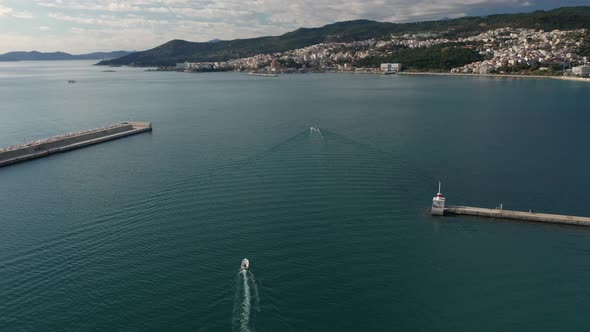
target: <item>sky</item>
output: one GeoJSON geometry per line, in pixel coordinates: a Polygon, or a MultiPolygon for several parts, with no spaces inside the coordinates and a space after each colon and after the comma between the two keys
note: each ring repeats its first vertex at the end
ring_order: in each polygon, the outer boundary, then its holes
{"type": "Polygon", "coordinates": [[[173,39],[182,39],[192,41],[224,40],[282,34],[303,27],[317,27],[340,21],[362,19],[401,23],[476,15],[517,12],[529,12],[540,9],[544,10],[566,6],[590,5],[590,0],[337,0],[113,0],[0,0],[0,52],[37,50],[42,52],[59,51],[78,54],[100,51],[131,50],[143,50],[152,48],[173,39]]]}

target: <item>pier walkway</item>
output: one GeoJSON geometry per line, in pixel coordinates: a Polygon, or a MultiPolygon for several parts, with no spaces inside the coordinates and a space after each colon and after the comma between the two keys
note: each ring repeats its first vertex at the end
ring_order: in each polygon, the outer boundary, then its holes
{"type": "Polygon", "coordinates": [[[525,221],[549,223],[569,225],[590,226],[590,217],[586,217],[554,214],[540,213],[532,211],[527,212],[507,210],[502,209],[502,207],[494,209],[476,207],[462,206],[446,206],[446,197],[443,196],[441,190],[441,182],[439,181],[438,191],[435,197],[433,197],[431,209],[431,214],[440,216],[447,215],[462,215],[486,217],[502,219],[521,220],[525,221]]]}
{"type": "Polygon", "coordinates": [[[151,122],[125,122],[100,128],[52,137],[45,139],[17,146],[0,149],[0,167],[53,154],[67,151],[91,145],[116,139],[152,130],[151,122]]]}
{"type": "Polygon", "coordinates": [[[586,217],[563,215],[532,212],[515,211],[499,209],[492,209],[475,207],[461,206],[447,206],[444,210],[444,214],[465,215],[487,217],[528,221],[561,224],[585,226],[590,226],[590,217],[586,217]]]}

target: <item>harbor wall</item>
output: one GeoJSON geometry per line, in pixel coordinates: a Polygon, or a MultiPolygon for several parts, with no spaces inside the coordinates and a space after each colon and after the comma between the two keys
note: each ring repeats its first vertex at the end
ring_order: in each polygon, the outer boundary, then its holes
{"type": "Polygon", "coordinates": [[[93,131],[80,133],[79,135],[69,136],[29,146],[18,148],[13,150],[0,152],[0,167],[10,164],[40,157],[55,153],[62,152],[102,142],[151,130],[151,124],[147,122],[130,122],[114,127],[109,127],[93,131]]]}
{"type": "Polygon", "coordinates": [[[504,210],[462,206],[450,206],[444,209],[444,214],[464,215],[495,218],[502,219],[522,220],[523,221],[538,222],[560,224],[584,226],[590,226],[590,217],[586,217],[565,215],[552,214],[518,211],[504,210]]]}
{"type": "Polygon", "coordinates": [[[126,131],[131,130],[132,126],[129,124],[123,126],[110,129],[102,130],[64,138],[49,142],[4,152],[0,153],[0,161],[19,157],[20,156],[32,154],[60,147],[85,141],[126,131]]]}

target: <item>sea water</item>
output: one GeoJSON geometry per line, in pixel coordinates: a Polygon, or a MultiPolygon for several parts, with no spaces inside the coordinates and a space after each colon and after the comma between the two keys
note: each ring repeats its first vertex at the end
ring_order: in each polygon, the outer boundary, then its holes
{"type": "Polygon", "coordinates": [[[65,330],[308,331],[522,331],[586,330],[586,308],[590,303],[589,276],[590,229],[465,217],[430,217],[428,210],[441,178],[448,204],[459,204],[590,216],[587,136],[590,128],[590,84],[557,80],[337,74],[281,75],[275,78],[255,77],[240,73],[206,73],[147,72],[141,68],[103,68],[88,61],[0,63],[0,146],[5,146],[59,134],[130,120],[153,122],[154,131],[0,169],[0,330],[61,331],[65,330]],[[250,258],[250,275],[238,272],[242,258],[250,258]]]}

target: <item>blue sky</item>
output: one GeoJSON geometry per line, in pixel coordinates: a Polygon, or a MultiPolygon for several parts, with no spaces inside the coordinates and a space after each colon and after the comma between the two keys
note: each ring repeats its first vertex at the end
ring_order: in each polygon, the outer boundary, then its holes
{"type": "Polygon", "coordinates": [[[122,1],[90,0],[0,0],[0,53],[17,50],[62,51],[76,54],[97,51],[126,50],[140,50],[149,49],[172,39],[183,39],[193,41],[205,41],[216,38],[223,39],[246,38],[267,35],[277,35],[302,27],[315,27],[339,21],[363,18],[391,22],[406,22],[459,17],[469,15],[485,15],[510,12],[527,12],[539,9],[550,9],[563,6],[590,5],[590,0],[553,0],[339,0],[128,0],[122,1]]]}

